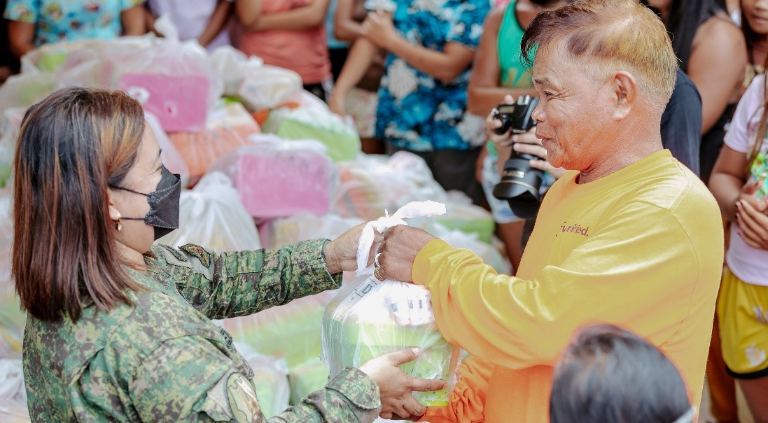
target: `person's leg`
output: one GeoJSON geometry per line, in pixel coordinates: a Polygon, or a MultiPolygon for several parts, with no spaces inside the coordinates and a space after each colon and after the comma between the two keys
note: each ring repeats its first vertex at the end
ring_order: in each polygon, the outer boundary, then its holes
{"type": "Polygon", "coordinates": [[[754,379],[739,379],[739,385],[744,395],[755,423],[768,423],[768,376],[754,379]]]}
{"type": "Polygon", "coordinates": [[[715,323],[714,323],[706,368],[706,379],[708,384],[711,402],[710,411],[713,417],[720,423],[736,423],[739,421],[738,416],[738,409],[736,399],[735,379],[726,371],[726,366],[723,359],[720,334],[718,323],[718,317],[715,313],[715,323]]]}

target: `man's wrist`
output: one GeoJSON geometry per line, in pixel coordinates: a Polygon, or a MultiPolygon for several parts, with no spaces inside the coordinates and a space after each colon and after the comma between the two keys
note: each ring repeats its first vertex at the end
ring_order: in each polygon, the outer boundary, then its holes
{"type": "Polygon", "coordinates": [[[329,241],[324,245],[323,251],[324,259],[326,268],[329,274],[333,275],[342,271],[338,258],[335,245],[333,241],[329,241]]]}

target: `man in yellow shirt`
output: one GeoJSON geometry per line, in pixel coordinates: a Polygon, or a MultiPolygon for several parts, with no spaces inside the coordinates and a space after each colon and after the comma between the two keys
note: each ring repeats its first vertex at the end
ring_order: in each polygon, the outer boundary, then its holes
{"type": "Polygon", "coordinates": [[[547,422],[553,366],[575,330],[589,323],[606,322],[632,330],[657,345],[680,370],[688,386],[691,403],[699,406],[723,255],[723,233],[718,206],[704,184],[662,146],[659,129],[662,113],[674,87],[677,62],[664,26],[650,10],[632,0],[589,0],[539,14],[526,31],[522,45],[525,56],[536,50],[532,76],[541,101],[532,115],[552,166],[571,169],[553,185],[546,196],[516,277],[500,275],[469,251],[456,249],[418,229],[402,227],[391,229],[381,247],[377,273],[380,277],[417,283],[430,289],[437,324],[445,338],[473,354],[460,368],[461,380],[452,394],[451,406],[429,409],[423,420],[434,422],[547,422]]]}

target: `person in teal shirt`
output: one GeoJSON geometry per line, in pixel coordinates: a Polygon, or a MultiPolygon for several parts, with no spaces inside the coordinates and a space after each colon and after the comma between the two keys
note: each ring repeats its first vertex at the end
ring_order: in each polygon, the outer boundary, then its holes
{"type": "Polygon", "coordinates": [[[12,53],[18,57],[43,44],[92,38],[110,39],[123,35],[140,35],[146,32],[145,16],[142,6],[143,0],[9,0],[6,6],[4,16],[9,22],[9,41],[12,53]]]}

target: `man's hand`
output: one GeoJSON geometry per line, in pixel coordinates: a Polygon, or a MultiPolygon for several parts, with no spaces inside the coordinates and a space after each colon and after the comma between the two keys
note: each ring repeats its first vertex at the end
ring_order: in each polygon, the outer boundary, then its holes
{"type": "MultiPolygon", "coordinates": [[[[494,109],[486,116],[485,123],[486,135],[488,139],[492,141],[498,150],[506,148],[513,144],[511,131],[501,135],[497,134],[494,130],[501,127],[501,121],[497,119],[494,119],[495,111],[494,109]]],[[[510,95],[506,95],[503,104],[514,104],[514,98],[510,95]]]]}
{"type": "Polygon", "coordinates": [[[383,278],[405,282],[412,282],[412,268],[416,257],[423,247],[428,243],[436,238],[423,230],[401,225],[392,228],[385,232],[384,241],[379,249],[379,255],[378,260],[380,264],[380,273],[383,278]]]}

